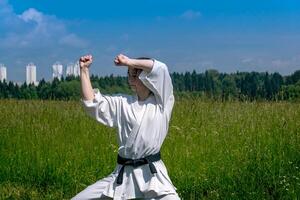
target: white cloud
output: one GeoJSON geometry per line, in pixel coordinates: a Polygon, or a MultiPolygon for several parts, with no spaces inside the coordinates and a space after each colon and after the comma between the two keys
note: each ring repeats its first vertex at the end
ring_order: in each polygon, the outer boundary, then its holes
{"type": "Polygon", "coordinates": [[[240,61],[245,64],[254,62],[254,59],[249,57],[247,58],[245,58],[240,61]]]}
{"type": "Polygon", "coordinates": [[[81,38],[74,33],[68,31],[65,21],[59,19],[55,16],[48,15],[41,12],[33,8],[29,8],[19,15],[13,11],[12,7],[8,3],[6,0],[0,0],[0,30],[2,33],[2,37],[0,38],[1,48],[10,48],[14,49],[23,48],[33,48],[46,47],[49,49],[57,47],[77,47],[81,48],[87,46],[87,41],[81,38]]]}
{"type": "Polygon", "coordinates": [[[244,71],[251,71],[266,72],[264,71],[273,72],[278,72],[284,75],[290,74],[294,72],[298,68],[300,59],[297,59],[297,56],[291,57],[279,58],[266,56],[262,56],[258,57],[259,56],[256,56],[252,57],[246,57],[242,58],[238,66],[239,70],[244,71]]]}
{"type": "Polygon", "coordinates": [[[38,24],[42,23],[43,19],[43,14],[35,9],[33,8],[29,8],[29,9],[25,11],[20,15],[19,16],[20,18],[26,22],[33,21],[37,22],[38,24]]]}
{"type": "Polygon", "coordinates": [[[200,11],[188,10],[184,12],[180,17],[187,20],[191,20],[201,17],[201,13],[200,11]]]}
{"type": "Polygon", "coordinates": [[[291,65],[292,63],[292,62],[288,60],[276,59],[275,60],[271,60],[273,61],[271,62],[273,66],[279,68],[283,67],[287,67],[291,65]]]}
{"type": "Polygon", "coordinates": [[[157,22],[166,22],[170,20],[176,20],[180,19],[187,20],[194,20],[202,16],[201,12],[199,11],[190,10],[186,10],[186,11],[179,15],[173,16],[156,16],[155,19],[157,22]]]}
{"type": "Polygon", "coordinates": [[[261,57],[244,57],[243,59],[243,55],[240,61],[240,65],[243,66],[260,66],[265,65],[269,62],[267,62],[265,57],[264,59],[261,57]]]}

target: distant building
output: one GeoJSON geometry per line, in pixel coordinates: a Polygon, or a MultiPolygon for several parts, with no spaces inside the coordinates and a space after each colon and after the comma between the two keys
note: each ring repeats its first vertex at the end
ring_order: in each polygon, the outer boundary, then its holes
{"type": "Polygon", "coordinates": [[[6,67],[2,64],[0,64],[0,81],[4,82],[2,81],[6,80],[7,82],[7,72],[6,67]]]}
{"type": "Polygon", "coordinates": [[[79,62],[74,63],[76,64],[72,63],[69,63],[67,66],[66,72],[66,76],[71,76],[71,75],[76,77],[79,76],[80,76],[80,71],[79,62]]]}
{"type": "Polygon", "coordinates": [[[36,67],[33,63],[29,63],[26,67],[26,84],[30,85],[28,84],[33,83],[35,85],[37,85],[38,84],[36,80],[36,67]]]}
{"type": "Polygon", "coordinates": [[[73,63],[69,63],[67,66],[66,71],[66,76],[69,76],[74,75],[74,64],[73,63]]]}
{"type": "Polygon", "coordinates": [[[53,69],[53,73],[52,75],[53,79],[56,78],[58,78],[60,81],[63,75],[63,65],[58,62],[55,62],[57,63],[53,64],[52,69],[53,69]]]}
{"type": "Polygon", "coordinates": [[[80,76],[80,71],[79,62],[77,61],[74,65],[74,75],[75,77],[80,76]]]}

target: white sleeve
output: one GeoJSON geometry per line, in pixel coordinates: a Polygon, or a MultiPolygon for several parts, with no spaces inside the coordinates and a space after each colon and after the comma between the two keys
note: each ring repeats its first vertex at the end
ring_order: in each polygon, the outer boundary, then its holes
{"type": "Polygon", "coordinates": [[[172,82],[167,66],[163,63],[159,61],[153,59],[154,63],[151,72],[148,72],[142,71],[139,77],[139,78],[147,88],[149,88],[154,94],[157,101],[163,110],[167,107],[173,106],[174,100],[173,91],[173,87],[172,82]]]}
{"type": "Polygon", "coordinates": [[[91,117],[95,119],[99,122],[110,127],[117,127],[117,115],[118,115],[117,111],[119,110],[118,107],[120,104],[120,99],[118,96],[114,96],[102,95],[99,90],[99,89],[95,88],[97,89],[93,89],[95,94],[93,100],[86,100],[80,99],[83,104],[86,111],[91,117]]]}

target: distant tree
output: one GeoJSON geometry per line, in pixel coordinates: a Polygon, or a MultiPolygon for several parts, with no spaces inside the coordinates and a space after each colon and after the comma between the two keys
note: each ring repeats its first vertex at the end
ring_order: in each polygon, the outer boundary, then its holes
{"type": "Polygon", "coordinates": [[[283,78],[280,74],[276,72],[277,73],[272,74],[271,78],[270,82],[271,80],[272,90],[272,94],[273,100],[275,97],[276,101],[278,99],[278,95],[283,84],[283,78]]]}
{"type": "Polygon", "coordinates": [[[237,89],[235,81],[233,76],[227,75],[222,79],[221,90],[222,88],[222,99],[223,101],[226,100],[234,99],[237,95],[237,89]]]}
{"type": "Polygon", "coordinates": [[[185,72],[184,76],[184,80],[185,90],[188,91],[192,91],[192,81],[190,72],[185,72]]]}
{"type": "Polygon", "coordinates": [[[241,92],[251,100],[253,100],[257,97],[258,83],[258,74],[254,72],[250,72],[252,73],[246,73],[243,80],[241,87],[241,92]]]}
{"type": "Polygon", "coordinates": [[[66,75],[65,81],[71,81],[75,79],[76,79],[74,75],[68,75],[67,77],[66,75]]]}
{"type": "Polygon", "coordinates": [[[198,83],[197,74],[195,70],[193,70],[193,72],[191,74],[191,91],[199,91],[198,83]]]}
{"type": "Polygon", "coordinates": [[[292,75],[286,77],[286,85],[292,84],[296,84],[300,79],[300,70],[295,71],[292,75]]]}
{"type": "Polygon", "coordinates": [[[217,70],[212,69],[210,70],[206,70],[205,73],[205,91],[208,97],[214,98],[218,98],[221,97],[221,83],[219,77],[220,74],[219,73],[217,70]]]}
{"type": "Polygon", "coordinates": [[[293,100],[300,99],[300,79],[296,84],[292,84],[283,86],[282,88],[283,100],[293,100]]]}
{"type": "Polygon", "coordinates": [[[2,83],[2,92],[1,90],[2,95],[0,95],[4,98],[8,98],[9,94],[9,91],[8,86],[6,81],[5,79],[2,83]]]}
{"type": "Polygon", "coordinates": [[[27,84],[26,83],[25,81],[21,86],[20,89],[20,98],[23,99],[29,99],[31,98],[30,91],[30,90],[27,84]]]}
{"type": "Polygon", "coordinates": [[[184,75],[181,73],[180,73],[175,72],[171,74],[172,80],[174,85],[174,89],[177,91],[183,91],[185,90],[184,79],[184,75]]]}
{"type": "Polygon", "coordinates": [[[46,84],[42,84],[39,86],[38,95],[40,99],[52,99],[53,97],[53,91],[51,87],[51,84],[49,83],[44,83],[46,84]]]}
{"type": "Polygon", "coordinates": [[[6,97],[10,98],[14,98],[16,95],[15,87],[13,83],[14,82],[9,81],[8,88],[7,87],[8,92],[8,96],[6,97]]]}
{"type": "Polygon", "coordinates": [[[270,79],[269,74],[267,71],[264,76],[264,89],[265,99],[270,100],[272,99],[272,87],[270,79]]]}
{"type": "MultiPolygon", "coordinates": [[[[51,94],[50,98],[53,99],[59,99],[61,98],[60,94],[58,90],[58,86],[60,82],[58,78],[56,78],[58,77],[54,78],[51,84],[51,94]]],[[[68,76],[66,79],[66,81],[68,81],[72,80],[72,76],[68,76]]]]}
{"type": "MultiPolygon", "coordinates": [[[[170,74],[173,82],[173,87],[175,92],[183,97],[191,97],[206,96],[209,98],[227,100],[235,98],[239,100],[252,100],[263,99],[268,100],[293,99],[298,98],[298,91],[300,76],[300,70],[296,71],[291,76],[282,76],[278,73],[238,72],[229,74],[223,73],[219,73],[217,70],[211,69],[199,74],[195,71],[182,73],[174,72],[170,74]]],[[[43,78],[36,87],[32,84],[27,85],[26,82],[20,86],[11,82],[7,83],[6,81],[0,82],[0,98],[35,99],[58,99],[67,100],[80,98],[80,77],[68,76],[60,79],[56,78],[47,83],[43,78]]],[[[132,92],[128,86],[127,77],[115,76],[113,74],[103,77],[99,77],[95,75],[91,75],[92,88],[100,88],[102,93],[127,93],[131,94],[132,92]]]]}
{"type": "Polygon", "coordinates": [[[57,86],[56,94],[57,99],[65,100],[69,100],[73,99],[73,100],[77,99],[78,100],[80,96],[80,83],[78,81],[74,80],[70,81],[61,83],[57,86]]]}

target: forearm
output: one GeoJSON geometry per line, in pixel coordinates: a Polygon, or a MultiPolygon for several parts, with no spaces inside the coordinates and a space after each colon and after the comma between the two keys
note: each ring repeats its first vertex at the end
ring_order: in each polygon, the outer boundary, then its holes
{"type": "Polygon", "coordinates": [[[151,59],[129,59],[129,61],[127,65],[129,67],[137,68],[147,72],[151,72],[151,71],[153,67],[154,61],[151,59]]]}
{"type": "Polygon", "coordinates": [[[80,71],[81,88],[81,92],[82,94],[83,100],[93,100],[94,98],[94,91],[93,91],[89,75],[89,69],[87,68],[81,68],[80,71]]]}

